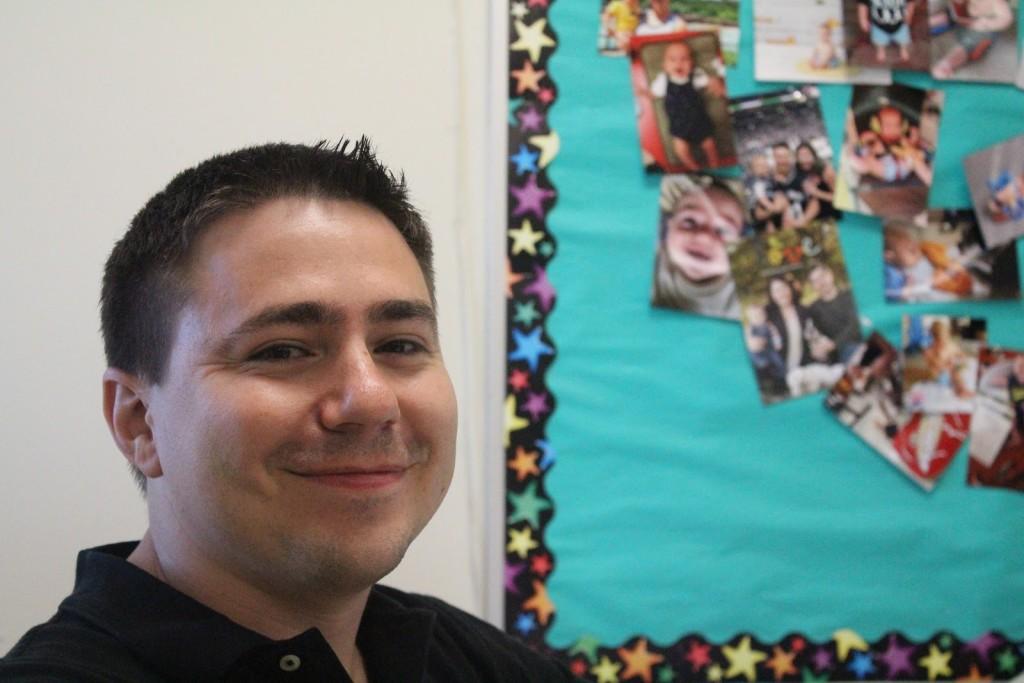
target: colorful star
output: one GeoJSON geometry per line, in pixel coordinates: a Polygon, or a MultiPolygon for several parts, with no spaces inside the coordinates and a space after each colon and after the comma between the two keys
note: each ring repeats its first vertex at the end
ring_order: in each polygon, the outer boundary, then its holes
{"type": "Polygon", "coordinates": [[[628,679],[635,676],[640,676],[645,683],[652,683],[652,667],[664,661],[664,655],[648,652],[648,641],[641,637],[631,651],[623,647],[618,649],[619,656],[626,665],[626,669],[622,673],[622,677],[628,679]]]}
{"type": "Polygon", "coordinates": [[[529,10],[528,10],[525,2],[518,1],[520,2],[512,2],[510,6],[510,13],[513,18],[521,20],[528,14],[529,10]]]}
{"type": "Polygon", "coordinates": [[[529,386],[529,374],[527,371],[519,369],[513,369],[510,374],[508,382],[511,388],[515,391],[520,391],[529,386]]]}
{"type": "Polygon", "coordinates": [[[773,657],[767,661],[765,666],[772,670],[776,681],[780,681],[784,677],[789,674],[797,674],[794,664],[796,653],[787,651],[778,646],[773,646],[773,657]]]}
{"type": "Polygon", "coordinates": [[[913,673],[914,668],[911,662],[911,654],[914,648],[911,646],[902,646],[898,643],[895,635],[890,634],[887,649],[877,657],[880,661],[884,662],[888,670],[887,678],[894,679],[902,674],[909,675],[913,673]]]}
{"type": "Polygon", "coordinates": [[[858,680],[862,680],[870,674],[874,672],[876,668],[870,652],[855,652],[852,657],[850,662],[847,668],[854,673],[858,680]]]}
{"type": "Polygon", "coordinates": [[[507,523],[514,524],[524,520],[534,528],[540,528],[540,515],[544,512],[552,509],[552,503],[537,493],[537,482],[533,481],[526,485],[522,493],[509,492],[507,498],[513,509],[508,518],[507,523]]]}
{"type": "Polygon", "coordinates": [[[543,329],[539,326],[532,331],[524,333],[516,328],[512,329],[514,349],[508,355],[509,361],[525,361],[529,368],[530,372],[536,372],[541,356],[554,354],[554,349],[541,340],[543,329]]]}
{"type": "Polygon", "coordinates": [[[511,269],[511,262],[506,258],[506,283],[505,294],[506,298],[510,299],[514,296],[512,288],[520,282],[525,279],[526,276],[522,274],[513,272],[511,269]]]}
{"type": "Polygon", "coordinates": [[[658,683],[672,683],[677,679],[677,674],[674,668],[667,664],[657,669],[657,677],[658,683]]]}
{"type": "Polygon", "coordinates": [[[533,136],[528,139],[529,143],[537,147],[540,151],[538,163],[541,169],[547,167],[557,154],[560,148],[560,139],[556,131],[552,131],[545,135],[541,135],[533,136]]]}
{"type": "Polygon", "coordinates": [[[542,553],[531,558],[530,565],[531,572],[544,579],[553,568],[550,556],[546,553],[542,553]]]}
{"type": "Polygon", "coordinates": [[[547,440],[538,439],[535,443],[535,446],[540,449],[542,454],[539,465],[540,465],[541,469],[546,471],[557,459],[557,451],[551,446],[547,440]]]}
{"type": "Polygon", "coordinates": [[[509,529],[509,542],[506,548],[507,553],[514,553],[521,559],[525,559],[528,553],[539,546],[538,542],[532,538],[532,529],[527,526],[520,530],[514,529],[509,529]]]}
{"type": "Polygon", "coordinates": [[[998,637],[994,635],[991,631],[987,631],[980,636],[965,644],[962,649],[963,653],[971,652],[975,653],[979,662],[987,667],[990,663],[991,651],[1004,642],[998,637]]]}
{"type": "Polygon", "coordinates": [[[536,244],[545,238],[545,233],[541,231],[535,231],[529,219],[524,219],[520,228],[517,228],[508,230],[508,235],[513,241],[511,248],[511,253],[515,255],[525,251],[531,255],[536,255],[536,244]]]}
{"type": "Polygon", "coordinates": [[[602,655],[600,662],[590,669],[590,673],[596,677],[597,683],[619,683],[618,673],[622,667],[621,664],[613,663],[607,656],[602,655]]]}
{"type": "Polygon", "coordinates": [[[694,672],[698,671],[705,666],[711,663],[710,652],[711,647],[710,644],[701,643],[698,641],[692,641],[684,659],[690,663],[694,672]]]}
{"type": "Polygon", "coordinates": [[[867,651],[869,647],[862,637],[852,630],[848,629],[842,629],[837,631],[833,634],[833,638],[836,642],[838,657],[841,662],[846,660],[851,650],[867,651]]]}
{"type": "Polygon", "coordinates": [[[525,636],[537,628],[537,624],[534,615],[525,613],[520,613],[517,617],[515,624],[515,629],[525,636]]]}
{"type": "Polygon", "coordinates": [[[527,172],[536,172],[538,169],[537,163],[541,153],[532,151],[524,144],[520,144],[519,148],[516,154],[510,157],[510,161],[516,166],[516,175],[520,175],[527,172]]]}
{"type": "Polygon", "coordinates": [[[981,673],[976,664],[972,663],[970,669],[968,676],[957,678],[958,683],[976,683],[989,682],[993,680],[991,676],[982,676],[981,673]]]}
{"type": "Polygon", "coordinates": [[[540,471],[537,465],[537,460],[540,453],[528,451],[521,446],[517,446],[515,457],[508,463],[508,467],[516,473],[516,480],[521,482],[531,475],[539,475],[540,471]]]}
{"type": "Polygon", "coordinates": [[[530,414],[533,421],[538,421],[541,415],[550,412],[550,407],[548,403],[546,392],[535,393],[533,392],[528,392],[527,399],[522,406],[522,410],[530,414]]]}
{"type": "Polygon", "coordinates": [[[539,88],[538,96],[538,100],[545,105],[549,104],[553,101],[554,97],[554,90],[549,87],[539,88]]]}
{"type": "Polygon", "coordinates": [[[521,20],[514,21],[514,29],[518,38],[508,47],[512,51],[526,51],[532,62],[539,62],[543,49],[556,46],[555,41],[544,32],[548,21],[542,18],[528,26],[521,20]]]}
{"type": "Polygon", "coordinates": [[[722,680],[724,674],[720,665],[716,663],[711,665],[708,669],[707,674],[708,681],[715,683],[722,680]]]}
{"type": "Polygon", "coordinates": [[[546,626],[551,617],[555,611],[555,607],[549,597],[544,583],[535,579],[532,583],[534,591],[534,594],[522,604],[524,609],[529,609],[535,612],[541,624],[546,626]]]}
{"type": "Polygon", "coordinates": [[[928,670],[928,680],[933,681],[940,676],[948,677],[952,675],[952,671],[948,665],[952,656],[952,652],[944,652],[938,648],[935,644],[930,644],[928,655],[918,660],[918,664],[928,670]]]}
{"type": "Polygon", "coordinates": [[[597,661],[597,654],[600,641],[592,635],[587,634],[582,636],[569,648],[568,653],[571,657],[580,654],[584,655],[589,662],[594,663],[597,661]]]}
{"type": "Polygon", "coordinates": [[[513,212],[514,218],[530,213],[539,219],[544,219],[543,202],[552,198],[557,194],[552,190],[540,187],[537,183],[536,174],[531,174],[522,186],[510,185],[509,190],[516,200],[516,206],[513,212]]]}
{"type": "Polygon", "coordinates": [[[539,92],[539,82],[546,74],[546,70],[536,70],[532,62],[526,60],[522,68],[517,70],[512,70],[511,74],[516,81],[516,94],[521,95],[527,91],[539,92]]]}
{"type": "Polygon", "coordinates": [[[523,288],[523,293],[536,295],[541,305],[541,310],[545,313],[549,312],[551,308],[556,295],[555,289],[551,284],[544,269],[539,266],[534,266],[534,276],[533,280],[530,284],[523,288]]]}
{"type": "Polygon", "coordinates": [[[824,647],[820,647],[816,651],[812,659],[816,671],[821,671],[830,668],[833,661],[833,657],[830,651],[824,647]]]}
{"type": "Polygon", "coordinates": [[[998,667],[1001,672],[1011,673],[1015,673],[1018,660],[1011,647],[1008,647],[996,654],[996,660],[998,667]]]}
{"type": "Polygon", "coordinates": [[[506,563],[504,574],[504,584],[506,591],[516,594],[521,592],[515,584],[517,578],[526,568],[526,563],[516,563],[514,564],[506,563]]]}
{"type": "Polygon", "coordinates": [[[528,327],[532,325],[541,315],[537,310],[534,301],[531,300],[523,302],[517,302],[514,304],[515,310],[513,321],[514,323],[521,324],[528,327]]]}
{"type": "Polygon", "coordinates": [[[768,658],[765,653],[751,648],[751,637],[744,635],[738,646],[722,645],[722,651],[728,661],[728,668],[725,673],[726,679],[742,674],[752,683],[756,680],[756,665],[768,658]]]}
{"type": "Polygon", "coordinates": [[[543,128],[545,122],[543,113],[539,111],[535,106],[531,105],[516,113],[522,132],[540,132],[543,128]]]}
{"type": "Polygon", "coordinates": [[[526,428],[530,423],[526,418],[518,416],[516,413],[515,396],[509,395],[506,399],[504,409],[504,424],[505,428],[503,445],[507,449],[510,445],[511,437],[511,433],[526,428]]]}

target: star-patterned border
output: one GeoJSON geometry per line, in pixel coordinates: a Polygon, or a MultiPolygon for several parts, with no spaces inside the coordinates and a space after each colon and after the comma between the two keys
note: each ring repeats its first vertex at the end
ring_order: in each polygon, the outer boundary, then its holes
{"type": "Polygon", "coordinates": [[[548,113],[559,97],[548,60],[557,47],[557,36],[549,22],[550,0],[510,0],[509,6],[509,108],[507,161],[508,194],[506,279],[507,347],[503,445],[506,461],[505,628],[536,648],[563,658],[577,676],[601,683],[699,681],[727,681],[930,680],[985,681],[1010,679],[1024,671],[1024,641],[1013,641],[1000,632],[989,631],[968,642],[944,630],[923,641],[915,641],[894,630],[869,643],[851,629],[838,629],[831,638],[817,643],[800,634],[789,634],[773,644],[760,641],[751,633],[740,633],[727,642],[715,643],[698,634],[687,634],[665,647],[642,636],[635,636],[618,646],[604,644],[586,634],[566,649],[552,648],[545,640],[557,612],[545,586],[557,560],[544,539],[556,505],[545,489],[545,475],[556,462],[556,450],[546,437],[546,424],[557,403],[546,385],[546,373],[558,352],[545,327],[558,296],[547,276],[547,267],[556,253],[557,243],[548,221],[558,194],[547,173],[559,149],[559,137],[548,123],[548,113]]]}

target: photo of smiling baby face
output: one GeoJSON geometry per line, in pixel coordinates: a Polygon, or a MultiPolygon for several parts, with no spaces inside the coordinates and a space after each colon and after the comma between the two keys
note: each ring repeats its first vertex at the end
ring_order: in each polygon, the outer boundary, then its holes
{"type": "Polygon", "coordinates": [[[698,283],[727,275],[729,271],[727,245],[740,239],[744,224],[744,215],[742,207],[736,197],[725,189],[713,186],[705,190],[697,189],[681,197],[666,221],[664,240],[669,260],[688,280],[698,283]]]}

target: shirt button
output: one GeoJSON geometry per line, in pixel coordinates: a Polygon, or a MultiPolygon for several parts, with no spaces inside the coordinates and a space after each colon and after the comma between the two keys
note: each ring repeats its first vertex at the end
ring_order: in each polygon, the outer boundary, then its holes
{"type": "Polygon", "coordinates": [[[301,661],[299,657],[293,654],[288,654],[281,657],[279,661],[279,666],[282,671],[289,672],[293,672],[299,669],[301,665],[301,661]]]}

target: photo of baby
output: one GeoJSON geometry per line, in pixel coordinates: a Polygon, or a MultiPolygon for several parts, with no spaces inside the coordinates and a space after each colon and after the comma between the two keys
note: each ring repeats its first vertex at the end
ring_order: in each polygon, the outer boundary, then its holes
{"type": "Polygon", "coordinates": [[[925,420],[904,410],[902,404],[902,374],[897,352],[883,336],[874,331],[858,348],[847,363],[845,371],[826,396],[825,405],[839,420],[911,480],[926,490],[932,489],[938,476],[945,470],[963,439],[947,445],[941,437],[956,437],[958,424],[962,433],[966,423],[946,424],[942,415],[936,420],[925,420]]]}
{"type": "Polygon", "coordinates": [[[937,90],[926,90],[899,84],[888,86],[854,86],[847,117],[834,205],[842,209],[870,215],[911,218],[925,210],[933,177],[933,163],[936,152],[944,93],[937,90]]]}
{"type": "Polygon", "coordinates": [[[965,157],[964,165],[972,201],[986,247],[992,247],[1008,243],[1024,234],[1024,134],[965,157]]]}
{"type": "Polygon", "coordinates": [[[885,296],[888,302],[901,303],[937,302],[988,299],[1020,299],[1019,273],[1017,252],[1013,245],[984,249],[974,212],[970,210],[933,209],[911,221],[891,218],[883,224],[884,235],[883,260],[885,296]]]}
{"type": "Polygon", "coordinates": [[[1017,0],[930,0],[929,12],[932,76],[937,79],[947,79],[1011,83],[1015,78],[1018,60],[1017,31],[1017,0]]]}
{"type": "Polygon", "coordinates": [[[891,83],[891,71],[886,67],[865,67],[848,64],[846,55],[842,0],[818,0],[810,4],[804,0],[754,0],[755,52],[755,77],[760,81],[887,84],[891,83]]]}
{"type": "Polygon", "coordinates": [[[632,36],[662,35],[671,33],[713,31],[718,32],[724,63],[731,66],[736,64],[739,47],[739,0],[602,0],[598,40],[599,54],[610,56],[627,54],[632,36]]]}
{"type": "Polygon", "coordinates": [[[970,459],[968,469],[968,484],[975,486],[992,486],[1024,491],[1024,351],[1004,349],[983,348],[981,352],[977,402],[971,426],[970,459]]]}
{"type": "Polygon", "coordinates": [[[925,0],[843,0],[845,31],[845,42],[849,63],[868,66],[889,66],[895,69],[927,71],[931,63],[929,45],[928,10],[925,0]]]}
{"type": "Polygon", "coordinates": [[[943,413],[972,413],[977,384],[978,354],[986,339],[986,323],[983,319],[934,315],[904,315],[902,319],[902,354],[904,397],[905,407],[914,412],[943,413]]]}
{"type": "Polygon", "coordinates": [[[807,225],[817,220],[836,220],[842,215],[834,206],[836,174],[832,162],[832,153],[820,108],[818,90],[814,85],[732,99],[729,104],[740,163],[744,170],[744,186],[755,232],[770,232],[807,225]]]}
{"type": "Polygon", "coordinates": [[[631,42],[633,85],[637,103],[638,126],[643,162],[647,170],[675,173],[732,165],[735,161],[732,129],[726,101],[725,69],[720,55],[718,38],[715,33],[703,32],[634,37],[631,42]]]}
{"type": "Polygon", "coordinates": [[[796,227],[776,233],[757,235],[737,243],[730,251],[730,264],[740,302],[744,339],[763,403],[768,404],[827,389],[841,376],[844,364],[856,350],[861,339],[859,320],[838,238],[838,229],[834,222],[821,222],[805,227],[796,227]]]}
{"type": "Polygon", "coordinates": [[[728,246],[737,242],[749,231],[748,218],[739,189],[734,182],[698,174],[686,175],[669,175],[662,178],[651,305],[715,317],[739,319],[739,304],[729,267],[728,246]]]}

